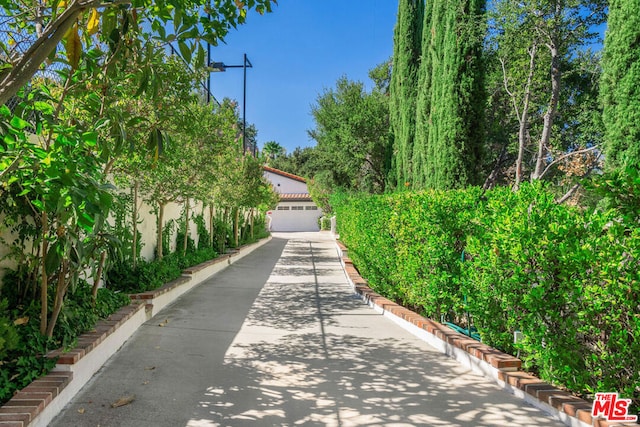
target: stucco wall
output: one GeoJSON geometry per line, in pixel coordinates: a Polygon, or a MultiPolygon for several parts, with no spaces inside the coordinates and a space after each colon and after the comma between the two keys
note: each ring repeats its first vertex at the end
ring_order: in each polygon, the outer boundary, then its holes
{"type": "Polygon", "coordinates": [[[272,184],[274,188],[277,193],[308,193],[307,184],[269,171],[265,171],[264,175],[272,184]]]}

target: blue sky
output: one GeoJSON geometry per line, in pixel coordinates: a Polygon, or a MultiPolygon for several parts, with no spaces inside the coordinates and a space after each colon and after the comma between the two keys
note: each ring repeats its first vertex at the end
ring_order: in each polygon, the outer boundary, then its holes
{"type": "MultiPolygon", "coordinates": [[[[368,71],[391,56],[393,48],[393,35],[398,3],[394,0],[279,0],[272,13],[261,16],[256,13],[250,14],[246,23],[227,36],[226,43],[212,48],[212,60],[240,66],[245,52],[255,68],[247,69],[247,122],[256,124],[259,147],[273,139],[291,152],[297,146],[308,146],[316,144],[306,134],[314,125],[311,113],[311,106],[324,89],[333,87],[340,76],[345,75],[350,79],[365,82],[369,88],[368,71]]],[[[243,69],[230,69],[223,73],[217,72],[211,74],[211,91],[218,100],[227,97],[238,100],[242,111],[243,69]]]]}

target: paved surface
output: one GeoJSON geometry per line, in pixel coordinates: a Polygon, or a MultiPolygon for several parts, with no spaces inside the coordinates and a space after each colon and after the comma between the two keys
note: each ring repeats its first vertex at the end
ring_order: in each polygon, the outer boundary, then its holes
{"type": "Polygon", "coordinates": [[[109,361],[54,421],[54,426],[188,426],[510,426],[562,426],[539,411],[500,389],[490,381],[467,370],[364,305],[352,293],[338,260],[334,244],[326,234],[317,233],[274,234],[273,240],[184,296],[138,330],[119,352],[109,361]],[[121,397],[135,395],[135,400],[127,405],[112,409],[111,404],[121,397]]]}

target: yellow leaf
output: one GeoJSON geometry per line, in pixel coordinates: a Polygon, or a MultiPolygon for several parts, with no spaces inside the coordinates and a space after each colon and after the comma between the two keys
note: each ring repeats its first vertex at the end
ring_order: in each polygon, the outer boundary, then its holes
{"type": "Polygon", "coordinates": [[[66,8],[67,4],[66,0],[60,0],[58,4],[58,7],[61,8],[66,8]]]}
{"type": "Polygon", "coordinates": [[[82,45],[78,31],[78,26],[76,22],[70,30],[65,37],[66,45],[66,52],[67,58],[72,68],[73,69],[77,69],[79,64],[80,58],[82,51],[82,45]]]}
{"type": "Polygon", "coordinates": [[[90,13],[89,18],[87,24],[87,33],[91,36],[97,33],[99,28],[99,14],[97,10],[98,9],[93,8],[90,13]]]}
{"type": "Polygon", "coordinates": [[[21,317],[23,318],[19,318],[13,321],[14,325],[18,326],[21,325],[28,323],[29,319],[29,317],[21,317]]]}
{"type": "Polygon", "coordinates": [[[111,404],[111,408],[115,408],[127,405],[131,403],[135,400],[135,395],[131,395],[129,396],[124,396],[120,398],[115,402],[111,404]]]}

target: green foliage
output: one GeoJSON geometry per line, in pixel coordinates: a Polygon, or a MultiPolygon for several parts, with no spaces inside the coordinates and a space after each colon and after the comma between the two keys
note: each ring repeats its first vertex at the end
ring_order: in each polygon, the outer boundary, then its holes
{"type": "Polygon", "coordinates": [[[18,336],[7,309],[8,305],[7,300],[0,300],[0,362],[3,361],[7,354],[7,352],[13,350],[16,346],[18,342],[18,336]]]}
{"type": "MultiPolygon", "coordinates": [[[[184,239],[186,234],[186,223],[183,215],[178,222],[176,237],[176,245],[177,251],[182,251],[184,243],[184,239]]],[[[189,234],[187,237],[187,246],[186,253],[196,252],[196,246],[195,241],[189,234]]]]}
{"type": "Polygon", "coordinates": [[[605,151],[608,165],[611,169],[640,163],[640,91],[637,84],[640,79],[640,47],[637,42],[640,37],[640,8],[637,3],[619,0],[613,0],[608,3],[609,11],[602,63],[603,72],[601,96],[604,107],[603,118],[606,130],[605,137],[605,151]]]}
{"type": "Polygon", "coordinates": [[[271,162],[279,157],[283,156],[286,152],[285,148],[275,141],[267,141],[263,146],[261,153],[265,160],[265,164],[269,165],[271,162]]]}
{"type": "Polygon", "coordinates": [[[229,223],[220,217],[215,217],[214,221],[212,233],[213,233],[213,248],[219,253],[225,253],[225,248],[230,245],[232,233],[233,231],[229,223]]]}
{"type": "MultiPolygon", "coordinates": [[[[92,329],[98,320],[105,318],[130,302],[127,295],[116,293],[103,288],[99,289],[95,306],[91,302],[91,286],[84,282],[80,282],[74,289],[70,290],[58,320],[58,325],[52,338],[48,338],[40,333],[38,316],[40,311],[39,301],[33,301],[30,305],[17,308],[12,310],[11,314],[13,318],[19,318],[24,321],[15,328],[17,332],[17,340],[4,357],[0,358],[2,365],[0,372],[0,404],[10,399],[16,391],[21,389],[36,379],[50,371],[55,366],[56,360],[45,357],[49,351],[58,348],[67,348],[73,345],[79,335],[92,329]]],[[[53,297],[48,303],[53,307],[53,297]]]]}
{"type": "Polygon", "coordinates": [[[269,0],[253,0],[246,2],[231,0],[221,0],[213,3],[203,0],[158,2],[149,7],[149,3],[141,0],[125,0],[116,4],[104,4],[97,0],[91,0],[83,3],[58,1],[29,5],[20,5],[16,2],[2,0],[0,4],[0,12],[9,18],[3,24],[9,28],[10,36],[0,41],[0,49],[6,53],[6,64],[0,87],[0,105],[4,104],[26,84],[46,61],[66,62],[72,70],[82,69],[85,60],[95,67],[91,71],[113,73],[123,69],[128,74],[144,78],[139,90],[143,91],[153,85],[153,73],[147,65],[153,61],[153,54],[148,50],[148,45],[165,46],[169,43],[176,43],[182,59],[200,69],[205,67],[205,51],[202,41],[214,45],[223,40],[230,30],[246,22],[248,12],[253,10],[261,14],[272,11],[272,5],[277,3],[269,0]],[[38,31],[39,26],[48,28],[46,32],[38,31]],[[132,57],[139,62],[131,67],[132,57]],[[64,50],[56,48],[63,42],[64,50]],[[100,49],[91,49],[97,44],[100,49]]]}
{"type": "Polygon", "coordinates": [[[211,247],[211,235],[206,225],[204,216],[201,214],[196,216],[192,219],[196,224],[197,228],[198,240],[198,249],[202,249],[211,247]]]}
{"type": "MultiPolygon", "coordinates": [[[[504,187],[482,194],[478,189],[371,196],[337,194],[331,199],[338,215],[338,230],[358,268],[377,291],[436,319],[442,316],[460,323],[468,313],[486,343],[502,350],[519,354],[528,368],[538,373],[544,380],[564,386],[579,394],[591,397],[596,391],[614,390],[639,402],[640,364],[640,268],[640,236],[636,218],[625,215],[629,210],[623,207],[607,210],[582,210],[555,203],[553,194],[541,185],[524,185],[517,194],[504,187]],[[525,338],[518,344],[513,343],[514,331],[521,331],[525,338]]],[[[637,186],[626,186],[631,191],[637,196],[637,186]]]]}
{"type": "Polygon", "coordinates": [[[427,188],[441,189],[460,188],[478,183],[484,138],[484,111],[485,107],[484,80],[484,65],[482,61],[482,47],[485,34],[485,2],[481,0],[467,0],[452,2],[443,0],[429,3],[424,14],[422,49],[422,59],[418,79],[413,82],[419,86],[415,140],[412,155],[412,180],[408,181],[414,189],[427,188]]]}
{"type": "Polygon", "coordinates": [[[138,293],[156,289],[167,283],[180,277],[184,269],[215,258],[217,254],[213,248],[192,249],[184,255],[179,251],[164,256],[163,258],[152,261],[146,261],[142,260],[138,262],[135,268],[129,263],[117,263],[107,271],[105,283],[107,288],[111,290],[126,293],[138,293]]]}
{"type": "Polygon", "coordinates": [[[315,154],[315,147],[303,147],[305,148],[296,147],[292,153],[288,153],[277,157],[270,162],[270,166],[277,169],[303,177],[308,177],[313,175],[312,165],[315,154]]]}
{"type": "Polygon", "coordinates": [[[582,177],[598,164],[592,156],[569,157],[555,164],[557,168],[544,172],[545,167],[568,152],[588,148],[600,143],[602,139],[601,113],[597,102],[600,70],[598,54],[590,51],[600,43],[599,34],[606,19],[605,0],[573,0],[560,3],[546,0],[526,1],[500,0],[492,3],[488,13],[490,28],[485,46],[486,90],[490,98],[487,111],[488,153],[494,152],[495,170],[501,182],[513,183],[514,179],[522,181],[530,175],[535,179],[556,177],[556,182],[569,178],[568,188],[577,180],[571,176],[582,177]],[[518,162],[514,171],[514,162],[518,162]]]}
{"type": "Polygon", "coordinates": [[[339,187],[375,193],[384,192],[390,154],[389,145],[389,120],[388,97],[377,90],[367,93],[362,82],[353,82],[342,76],[336,83],[335,88],[325,90],[317,99],[312,111],[315,123],[315,129],[309,131],[309,136],[318,142],[313,154],[313,167],[316,183],[329,191],[339,187]]]}
{"type": "Polygon", "coordinates": [[[640,221],[640,212],[637,207],[640,206],[640,164],[636,165],[630,164],[623,169],[613,170],[597,177],[592,180],[585,183],[587,188],[600,197],[600,202],[598,205],[605,209],[610,209],[615,211],[624,224],[631,228],[636,228],[640,221]]]}
{"type": "Polygon", "coordinates": [[[320,230],[330,230],[331,228],[331,217],[326,215],[319,218],[318,219],[319,226],[320,230]]]}
{"type": "Polygon", "coordinates": [[[401,186],[406,182],[412,181],[412,167],[416,120],[416,103],[418,95],[418,73],[420,66],[423,19],[425,5],[423,0],[400,0],[398,8],[397,21],[394,32],[394,49],[392,70],[389,91],[390,100],[389,105],[391,131],[393,135],[394,166],[395,170],[391,172],[391,182],[401,186]]]}

